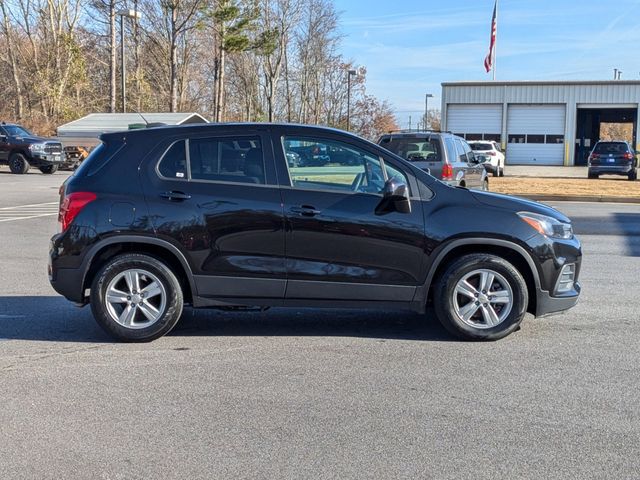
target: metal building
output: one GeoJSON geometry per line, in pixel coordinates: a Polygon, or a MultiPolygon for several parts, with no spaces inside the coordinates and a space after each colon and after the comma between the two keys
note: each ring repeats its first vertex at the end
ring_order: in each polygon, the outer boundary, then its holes
{"type": "Polygon", "coordinates": [[[508,164],[552,165],[586,165],[590,150],[600,137],[601,123],[620,123],[633,125],[633,142],[640,151],[640,139],[638,135],[638,119],[640,99],[640,81],[619,81],[482,82],[459,82],[442,84],[442,128],[464,137],[468,140],[490,139],[501,142],[508,164]]]}
{"type": "Polygon", "coordinates": [[[60,126],[57,129],[57,135],[64,145],[74,145],[93,146],[99,143],[100,134],[125,130],[136,127],[144,126],[145,123],[160,123],[168,125],[180,125],[198,123],[208,123],[204,117],[197,113],[149,113],[143,112],[142,114],[136,113],[94,113],[60,126]]]}

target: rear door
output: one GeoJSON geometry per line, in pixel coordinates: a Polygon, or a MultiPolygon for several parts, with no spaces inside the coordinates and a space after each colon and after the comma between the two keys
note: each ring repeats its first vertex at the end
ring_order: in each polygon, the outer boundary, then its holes
{"type": "Polygon", "coordinates": [[[286,298],[292,300],[300,299],[408,302],[412,300],[422,273],[424,230],[422,207],[415,179],[410,178],[401,168],[387,168],[380,154],[354,139],[325,132],[310,134],[308,130],[282,129],[279,135],[280,144],[274,139],[279,177],[281,181],[286,225],[286,259],[288,278],[286,298]],[[376,211],[382,200],[381,191],[388,176],[394,176],[411,185],[411,213],[385,212],[376,211]],[[332,156],[325,165],[311,167],[289,167],[285,159],[285,154],[303,146],[324,149],[332,156]]]}
{"type": "Polygon", "coordinates": [[[167,139],[142,167],[142,179],[152,221],[158,237],[177,246],[187,257],[193,271],[199,295],[206,297],[220,297],[283,298],[286,284],[286,274],[284,262],[284,222],[279,188],[277,184],[270,139],[266,132],[248,129],[223,131],[211,129],[209,133],[167,139]]]}
{"type": "Polygon", "coordinates": [[[1,126],[0,128],[0,136],[2,136],[5,138],[2,140],[0,140],[0,161],[7,161],[9,156],[10,147],[8,142],[9,138],[7,133],[1,126]]]}

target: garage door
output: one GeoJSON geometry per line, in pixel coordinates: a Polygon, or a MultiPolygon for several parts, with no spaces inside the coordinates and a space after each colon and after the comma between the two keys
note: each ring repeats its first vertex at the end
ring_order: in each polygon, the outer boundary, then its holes
{"type": "Polygon", "coordinates": [[[483,139],[499,141],[502,127],[502,105],[487,104],[465,105],[454,104],[448,105],[447,112],[447,130],[465,137],[469,140],[479,140],[483,139]]]}
{"type": "Polygon", "coordinates": [[[507,126],[507,137],[508,141],[506,157],[506,164],[539,165],[563,165],[564,159],[565,105],[510,105],[508,109],[507,126]]]}

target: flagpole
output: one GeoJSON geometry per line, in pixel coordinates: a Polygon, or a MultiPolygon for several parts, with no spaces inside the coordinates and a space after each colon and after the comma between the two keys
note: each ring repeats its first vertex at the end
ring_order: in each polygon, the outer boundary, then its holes
{"type": "Polygon", "coordinates": [[[497,36],[498,28],[498,0],[496,0],[495,9],[496,7],[496,15],[495,19],[496,31],[495,37],[494,50],[493,69],[492,73],[494,82],[496,79],[497,56],[497,42],[498,34],[497,36]]]}

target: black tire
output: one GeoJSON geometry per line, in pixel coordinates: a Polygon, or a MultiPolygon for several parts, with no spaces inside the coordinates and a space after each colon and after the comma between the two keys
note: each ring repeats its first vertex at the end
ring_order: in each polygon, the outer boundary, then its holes
{"type": "Polygon", "coordinates": [[[45,165],[47,166],[43,166],[39,167],[39,170],[44,174],[54,174],[58,169],[58,165],[45,165]]]}
{"type": "Polygon", "coordinates": [[[597,179],[599,178],[599,174],[595,173],[588,172],[588,179],[597,179]]]}
{"type": "Polygon", "coordinates": [[[493,177],[499,177],[500,175],[500,168],[499,166],[495,168],[497,169],[492,173],[493,177]]]}
{"type": "MultiPolygon", "coordinates": [[[[154,340],[167,334],[177,323],[183,311],[183,293],[178,279],[165,263],[151,256],[133,253],[116,256],[106,263],[92,281],[90,300],[92,312],[98,324],[108,333],[118,339],[128,342],[146,342],[154,340]],[[110,282],[123,272],[132,269],[138,269],[149,273],[157,278],[164,288],[166,303],[161,312],[158,320],[144,328],[131,328],[118,323],[109,312],[106,300],[106,291],[110,282]]],[[[134,313],[134,318],[146,318],[140,313],[134,313]]]]}
{"type": "Polygon", "coordinates": [[[528,302],[528,292],[525,280],[521,274],[511,263],[500,257],[488,254],[470,254],[453,261],[437,279],[434,291],[434,304],[436,315],[446,330],[456,337],[465,340],[496,340],[504,337],[517,330],[525,315],[528,302]],[[454,293],[456,286],[466,275],[480,269],[489,270],[498,273],[509,283],[512,293],[511,311],[505,313],[506,317],[499,323],[492,327],[480,328],[469,325],[456,313],[454,303],[454,293]]]}
{"type": "Polygon", "coordinates": [[[11,173],[16,174],[25,174],[29,171],[30,165],[27,159],[23,154],[19,153],[15,153],[10,156],[9,165],[11,173]]]}
{"type": "Polygon", "coordinates": [[[634,181],[637,180],[637,171],[638,170],[634,169],[628,174],[628,178],[630,181],[634,181]]]}
{"type": "Polygon", "coordinates": [[[499,169],[499,177],[504,177],[505,173],[504,172],[504,166],[500,168],[499,169]]]}

